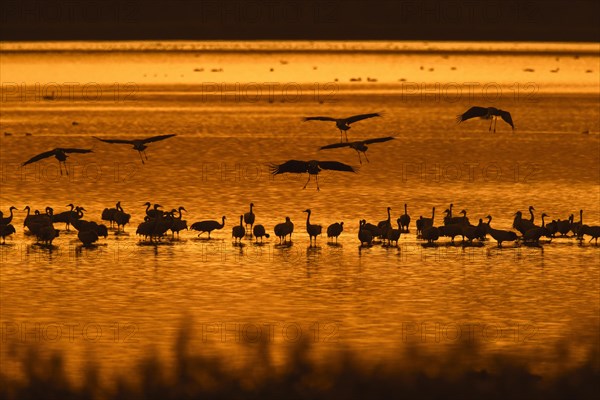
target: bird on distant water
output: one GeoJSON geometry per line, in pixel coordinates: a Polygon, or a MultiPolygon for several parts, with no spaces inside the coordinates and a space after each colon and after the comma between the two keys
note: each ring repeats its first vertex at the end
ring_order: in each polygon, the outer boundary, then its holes
{"type": "Polygon", "coordinates": [[[191,225],[190,229],[195,230],[201,232],[197,235],[199,236],[204,232],[208,232],[208,237],[210,240],[210,235],[213,230],[219,230],[223,228],[225,224],[226,217],[224,215],[222,218],[222,222],[220,223],[214,220],[208,220],[196,222],[191,225]]]}
{"type": "Polygon", "coordinates": [[[312,210],[308,209],[307,210],[303,211],[307,213],[306,227],[307,232],[309,235],[310,244],[312,245],[312,240],[314,236],[315,245],[316,247],[316,242],[318,234],[319,235],[321,235],[322,230],[322,226],[317,224],[311,224],[310,221],[311,211],[312,210]]]}
{"type": "Polygon", "coordinates": [[[492,219],[491,214],[485,217],[488,219],[487,226],[487,231],[497,242],[497,247],[502,247],[502,242],[509,241],[516,241],[518,237],[516,233],[511,231],[505,230],[498,230],[491,227],[491,223],[492,219]]]}
{"type": "Polygon", "coordinates": [[[147,161],[148,158],[144,150],[148,147],[146,144],[162,140],[176,136],[176,134],[169,134],[163,135],[155,136],[143,139],[123,140],[125,139],[102,139],[95,136],[92,137],[96,139],[106,143],[115,144],[129,144],[133,146],[133,149],[138,151],[142,164],[145,164],[144,159],[142,156],[142,153],[147,161]]]}
{"type": "Polygon", "coordinates": [[[0,224],[0,237],[2,237],[2,244],[5,244],[5,237],[9,236],[17,232],[12,224],[0,224]]]}
{"type": "Polygon", "coordinates": [[[235,238],[235,242],[237,243],[239,238],[239,242],[241,243],[241,241],[244,237],[245,235],[244,220],[244,216],[240,214],[240,224],[236,226],[233,226],[232,231],[232,237],[235,238]]]}
{"type": "Polygon", "coordinates": [[[294,225],[290,218],[286,216],[285,221],[285,222],[275,225],[274,230],[275,235],[280,239],[280,244],[282,244],[282,239],[285,244],[285,240],[288,235],[290,236],[290,243],[291,241],[291,236],[293,232],[294,226],[294,225]]]}
{"type": "Polygon", "coordinates": [[[346,136],[346,142],[348,142],[347,133],[346,131],[350,129],[350,124],[359,121],[370,118],[376,117],[380,117],[382,115],[379,113],[371,113],[367,114],[354,115],[350,117],[344,118],[336,118],[323,116],[307,117],[303,118],[303,121],[314,121],[312,120],[321,121],[330,121],[335,122],[337,127],[340,131],[340,141],[342,141],[342,134],[344,133],[346,136]]]}
{"type": "Polygon", "coordinates": [[[599,239],[600,235],[600,226],[590,226],[583,224],[578,231],[577,235],[582,241],[583,239],[583,235],[587,235],[591,236],[590,242],[594,239],[597,246],[598,237],[599,239]]]}
{"type": "Polygon", "coordinates": [[[320,190],[318,183],[318,175],[321,170],[333,170],[345,172],[356,172],[355,168],[349,165],[335,161],[322,161],[312,160],[308,161],[291,160],[279,165],[275,164],[271,164],[271,173],[274,175],[285,173],[309,173],[309,178],[303,188],[304,190],[309,183],[311,175],[314,175],[317,186],[317,191],[320,190]]]}
{"type": "Polygon", "coordinates": [[[41,160],[49,157],[53,156],[59,161],[60,173],[62,176],[62,165],[64,164],[66,175],[69,175],[68,170],[66,165],[67,153],[90,153],[93,151],[89,149],[69,148],[55,148],[55,149],[42,153],[38,154],[22,164],[24,166],[41,160]]]}
{"type": "Polygon", "coordinates": [[[327,231],[327,237],[330,238],[335,238],[335,242],[337,243],[337,240],[340,235],[343,231],[343,228],[344,222],[337,223],[337,222],[328,226],[327,231]]]}
{"type": "Polygon", "coordinates": [[[497,117],[499,116],[515,130],[514,124],[510,113],[509,112],[492,107],[484,107],[474,106],[462,114],[457,116],[457,124],[470,119],[477,117],[484,119],[491,119],[490,123],[489,132],[492,128],[492,123],[494,123],[494,134],[496,131],[497,117]]]}
{"type": "Polygon", "coordinates": [[[11,223],[13,218],[13,210],[17,210],[17,208],[13,206],[12,205],[9,209],[10,214],[9,217],[3,218],[3,215],[1,211],[0,212],[0,225],[7,225],[11,223]]]}
{"type": "Polygon", "coordinates": [[[389,137],[384,137],[365,140],[361,141],[345,142],[337,143],[324,146],[321,147],[320,150],[336,148],[345,147],[349,147],[353,149],[358,153],[359,159],[360,164],[362,164],[361,155],[361,151],[365,158],[368,163],[369,161],[365,152],[368,150],[367,144],[378,143],[389,141],[394,139],[394,137],[388,136],[389,137]]]}
{"type": "Polygon", "coordinates": [[[410,220],[411,220],[409,215],[407,212],[407,205],[405,202],[404,207],[404,214],[401,215],[398,220],[400,221],[401,227],[403,232],[408,232],[408,229],[410,224],[410,220]]]}
{"type": "Polygon", "coordinates": [[[254,225],[253,229],[253,233],[255,237],[257,242],[258,242],[258,238],[261,238],[261,244],[263,240],[262,238],[264,237],[269,238],[270,236],[266,231],[264,227],[265,226],[258,224],[260,225],[254,225]]]}
{"type": "Polygon", "coordinates": [[[250,204],[250,211],[244,214],[243,216],[244,222],[246,226],[245,227],[247,230],[247,225],[250,225],[250,229],[249,232],[251,232],[252,231],[255,220],[255,215],[252,210],[255,204],[251,203],[250,204]]]}

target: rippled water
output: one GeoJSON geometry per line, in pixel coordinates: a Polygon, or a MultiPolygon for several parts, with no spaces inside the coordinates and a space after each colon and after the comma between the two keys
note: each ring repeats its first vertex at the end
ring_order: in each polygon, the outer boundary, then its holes
{"type": "Polygon", "coordinates": [[[541,54],[512,56],[473,54],[462,52],[449,56],[458,78],[448,78],[448,71],[426,82],[472,82],[473,77],[460,68],[477,69],[479,86],[502,81],[502,96],[493,102],[483,93],[418,92],[395,79],[396,75],[420,84],[421,64],[437,68],[450,61],[435,54],[273,54],[234,53],[207,56],[215,68],[225,68],[223,81],[187,80],[198,57],[195,53],[135,53],[145,64],[124,63],[129,54],[7,53],[2,57],[2,176],[1,209],[51,206],[59,213],[71,202],[86,207],[86,218],[99,221],[102,210],[119,202],[133,217],[123,234],[101,239],[97,248],[81,249],[75,233],[62,230],[51,251],[33,245],[34,240],[22,232],[23,210],[14,215],[15,234],[0,249],[3,342],[38,344],[44,349],[65,351],[71,366],[93,358],[107,371],[124,371],[151,346],[166,354],[183,319],[193,321],[195,345],[237,359],[239,346],[267,334],[275,345],[287,345],[301,336],[309,336],[323,353],[342,344],[378,358],[412,343],[436,352],[470,340],[481,341],[488,351],[540,355],[563,341],[581,355],[598,339],[599,247],[562,237],[538,247],[497,247],[492,240],[479,247],[453,246],[444,238],[434,247],[424,247],[415,235],[414,220],[436,208],[436,224],[442,224],[441,212],[452,202],[456,211],[464,208],[473,223],[491,213],[494,228],[510,228],[514,212],[534,204],[538,221],[543,211],[553,219],[564,219],[583,208],[585,224],[600,224],[598,56],[541,54]],[[312,180],[304,191],[305,175],[271,177],[267,165],[293,159],[336,160],[359,166],[355,151],[347,149],[317,151],[320,146],[338,141],[339,133],[330,122],[300,122],[307,115],[346,116],[366,112],[383,112],[383,117],[355,123],[347,135],[352,139],[394,135],[394,141],[371,145],[358,173],[322,172],[318,193],[312,180]],[[145,201],[162,204],[167,209],[185,206],[187,223],[227,216],[226,226],[208,242],[189,230],[154,247],[133,234],[144,216],[145,201]],[[413,221],[409,234],[402,234],[398,248],[359,248],[357,232],[359,218],[375,223],[387,218],[386,208],[391,206],[393,221],[402,213],[405,202],[413,221]],[[281,247],[273,237],[258,246],[249,239],[234,247],[230,231],[253,201],[257,220],[270,231],[288,215],[296,225],[292,246],[281,247]],[[48,101],[35,97],[35,82],[102,82],[102,97],[93,102],[77,94],[48,101]],[[510,110],[517,128],[514,134],[502,120],[495,134],[489,134],[487,121],[473,120],[456,126],[454,117],[476,103],[510,110]],[[56,146],[91,148],[94,154],[74,154],[69,158],[70,176],[60,176],[56,160],[49,159],[21,168],[19,163],[56,146]],[[131,138],[176,132],[177,137],[149,145],[147,163],[142,165],[136,152],[127,146],[102,143],[91,137],[131,138]],[[346,222],[337,246],[329,245],[324,235],[310,248],[305,228],[306,208],[312,209],[312,223],[346,222]],[[262,91],[252,99],[234,84],[241,82],[298,82],[301,94],[296,98],[275,90],[272,97],[262,91]],[[560,65],[567,79],[534,73],[537,90],[517,98],[510,89],[528,84],[522,69],[534,65],[548,71],[560,65]],[[25,65],[32,70],[25,99],[15,97],[13,84],[29,74],[20,68],[25,65]],[[208,91],[202,82],[225,82],[233,91],[222,96],[208,91]],[[134,82],[124,98],[115,99],[110,77],[120,84],[134,82]],[[292,69],[267,81],[269,67],[292,69]],[[227,68],[231,64],[246,72],[239,81],[227,68]],[[184,74],[182,83],[165,82],[165,75],[184,74]],[[157,74],[157,83],[131,77],[135,71],[147,77],[157,74]],[[368,69],[370,77],[389,77],[371,86],[365,82],[368,69]],[[319,71],[314,80],[306,74],[324,69],[337,72],[331,75],[319,71]],[[501,80],[485,73],[505,71],[501,80]],[[351,85],[347,79],[360,76],[363,82],[351,85]],[[64,65],[69,65],[71,77],[65,76],[64,65]]]}

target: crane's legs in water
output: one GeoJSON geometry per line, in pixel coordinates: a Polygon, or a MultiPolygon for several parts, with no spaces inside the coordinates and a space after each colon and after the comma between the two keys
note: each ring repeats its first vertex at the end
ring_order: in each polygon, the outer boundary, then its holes
{"type": "MultiPolygon", "coordinates": [[[[318,175],[315,175],[315,179],[317,186],[317,191],[320,191],[318,183],[318,175]]],[[[306,183],[303,188],[304,190],[310,181],[311,176],[309,173],[309,177],[306,183]]]]}
{"type": "Polygon", "coordinates": [[[362,163],[360,151],[357,150],[357,152],[359,156],[359,162],[362,166],[362,163]]]}
{"type": "Polygon", "coordinates": [[[303,188],[304,190],[310,181],[310,176],[311,178],[310,173],[307,181],[303,188]]]}
{"type": "Polygon", "coordinates": [[[343,142],[343,132],[340,128],[340,143],[343,142]]]}
{"type": "Polygon", "coordinates": [[[69,175],[68,170],[66,165],[66,161],[62,161],[64,162],[59,162],[60,173],[62,177],[63,173],[62,175],[62,166],[64,163],[65,174],[68,176],[69,175]]]}

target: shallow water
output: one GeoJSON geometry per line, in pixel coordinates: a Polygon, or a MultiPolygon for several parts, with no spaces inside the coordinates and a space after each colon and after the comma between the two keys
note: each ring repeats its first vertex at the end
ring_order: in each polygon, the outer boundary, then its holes
{"type": "Polygon", "coordinates": [[[37,344],[44,350],[63,350],[72,366],[94,358],[105,371],[124,371],[153,346],[166,356],[182,320],[192,320],[195,346],[237,360],[240,346],[267,334],[272,343],[284,346],[308,335],[322,354],[342,344],[375,358],[412,343],[437,353],[470,340],[481,342],[486,350],[539,356],[565,341],[574,351],[574,363],[598,340],[599,247],[570,238],[559,238],[537,247],[507,245],[498,250],[493,240],[469,248],[441,239],[436,247],[424,247],[415,235],[414,220],[436,208],[436,224],[442,224],[442,212],[452,202],[456,211],[465,208],[472,222],[491,214],[494,228],[510,229],[514,212],[534,204],[536,221],[544,211],[553,220],[584,211],[585,224],[600,224],[598,55],[519,54],[517,61],[510,55],[470,54],[462,48],[450,57],[458,69],[425,79],[420,64],[446,68],[449,61],[436,53],[284,53],[142,53],[5,53],[2,58],[3,97],[1,150],[2,168],[1,208],[5,213],[11,205],[41,209],[50,204],[59,213],[70,202],[86,207],[86,218],[99,221],[102,210],[119,202],[133,216],[123,235],[111,234],[94,249],[81,249],[75,233],[62,231],[51,251],[32,244],[34,240],[22,232],[23,210],[13,217],[17,232],[0,248],[3,343],[37,344]],[[227,216],[226,226],[208,241],[187,230],[157,246],[145,244],[134,233],[144,214],[146,200],[169,209],[185,206],[187,223],[227,216]],[[330,122],[301,122],[301,117],[311,115],[349,115],[382,111],[383,117],[355,123],[347,135],[352,139],[394,135],[396,140],[369,146],[369,163],[358,164],[357,153],[350,149],[318,150],[319,146],[339,141],[339,133],[330,122]],[[386,207],[392,207],[392,222],[402,213],[405,202],[412,219],[410,233],[402,235],[398,248],[358,248],[357,230],[359,218],[375,223],[387,218],[386,207]],[[288,215],[296,225],[292,246],[280,246],[273,236],[258,246],[248,238],[241,247],[232,244],[231,229],[253,201],[257,220],[270,231],[288,215]],[[341,161],[359,167],[358,173],[324,172],[319,175],[320,192],[312,179],[305,191],[306,175],[270,177],[268,163],[313,159],[341,161]],[[499,120],[496,134],[488,133],[488,121],[472,120],[456,126],[455,115],[474,105],[490,104],[511,111],[517,131],[499,120]],[[94,154],[73,154],[68,161],[70,176],[60,176],[56,160],[49,159],[21,168],[19,163],[56,146],[91,148],[94,154]],[[310,248],[305,229],[306,208],[312,209],[312,223],[346,222],[337,246],[329,245],[324,235],[310,248]],[[129,146],[105,144],[91,137],[130,138],[175,133],[177,137],[149,145],[145,166],[129,146]],[[40,98],[53,88],[47,82],[102,83],[102,96],[94,101],[79,92],[46,101],[40,98]],[[488,94],[435,91],[435,84],[476,81],[480,87],[500,81],[502,96],[491,102],[488,94]],[[249,82],[299,83],[299,97],[276,89],[272,96],[243,85],[249,82]],[[559,73],[536,73],[535,90],[516,97],[512,90],[533,82],[522,69],[533,65],[549,70],[561,64],[559,73]],[[224,69],[218,79],[187,78],[202,57],[206,66],[224,69]],[[225,82],[232,91],[222,96],[209,82],[225,82]],[[12,83],[26,81],[25,99],[14,93],[12,83]],[[408,82],[433,84],[422,90],[396,80],[407,75],[408,82]],[[291,69],[270,79],[268,67],[291,69]],[[125,98],[114,96],[116,88],[126,87],[125,98]],[[363,82],[350,85],[348,78],[360,76],[363,82]],[[185,74],[178,83],[170,79],[176,74],[185,74]],[[367,73],[379,82],[365,83],[367,73]],[[144,80],[156,72],[158,81],[144,80]],[[474,78],[467,68],[480,71],[474,78]]]}

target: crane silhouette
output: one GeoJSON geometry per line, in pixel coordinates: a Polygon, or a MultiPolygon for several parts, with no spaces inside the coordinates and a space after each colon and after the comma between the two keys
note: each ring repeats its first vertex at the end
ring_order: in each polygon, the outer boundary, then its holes
{"type": "Polygon", "coordinates": [[[144,158],[142,157],[142,153],[147,161],[148,158],[144,150],[148,147],[146,144],[166,139],[172,137],[176,136],[176,134],[169,134],[163,135],[155,136],[143,139],[123,140],[125,139],[102,139],[92,135],[92,137],[103,142],[113,144],[128,144],[132,145],[134,150],[137,150],[143,165],[144,163],[145,165],[144,158]]]}
{"type": "Polygon", "coordinates": [[[389,141],[395,138],[390,136],[388,137],[384,137],[365,140],[361,141],[345,142],[336,143],[320,147],[320,150],[328,149],[345,147],[349,147],[353,149],[358,153],[359,159],[360,164],[362,164],[361,155],[361,151],[365,157],[366,161],[369,162],[366,153],[368,149],[367,144],[378,143],[389,141]]]}
{"type": "Polygon", "coordinates": [[[472,107],[464,113],[457,116],[457,124],[470,119],[478,117],[482,119],[491,119],[490,123],[489,132],[492,128],[492,123],[494,123],[494,133],[496,132],[496,128],[497,118],[499,116],[515,130],[514,124],[512,120],[511,114],[509,112],[492,107],[483,107],[476,106],[472,107]]]}
{"type": "Polygon", "coordinates": [[[66,175],[69,175],[68,170],[66,165],[67,153],[90,153],[93,151],[89,149],[69,148],[55,148],[55,149],[42,153],[38,154],[22,164],[24,166],[41,160],[49,157],[54,156],[59,162],[60,173],[62,176],[62,165],[64,164],[66,175]]]}
{"type": "Polygon", "coordinates": [[[271,164],[271,173],[274,175],[285,173],[309,173],[309,178],[303,188],[304,190],[309,183],[311,175],[314,175],[317,186],[317,191],[320,190],[318,183],[318,175],[321,170],[333,170],[347,172],[357,172],[353,167],[343,163],[335,161],[322,161],[312,160],[308,161],[291,160],[279,165],[275,164],[271,164]]]}
{"type": "Polygon", "coordinates": [[[342,141],[342,134],[346,134],[346,142],[348,142],[347,134],[347,130],[351,129],[350,124],[366,119],[375,117],[379,117],[382,115],[379,113],[371,113],[367,114],[354,115],[350,117],[344,118],[336,118],[324,116],[304,117],[302,121],[314,121],[312,120],[321,121],[330,121],[335,122],[337,127],[340,131],[340,141],[342,141]]]}

